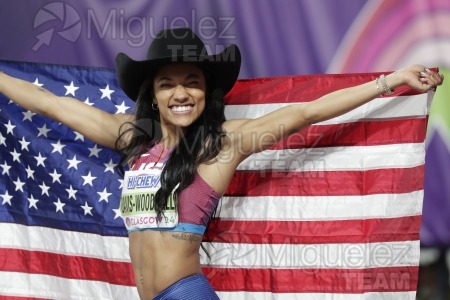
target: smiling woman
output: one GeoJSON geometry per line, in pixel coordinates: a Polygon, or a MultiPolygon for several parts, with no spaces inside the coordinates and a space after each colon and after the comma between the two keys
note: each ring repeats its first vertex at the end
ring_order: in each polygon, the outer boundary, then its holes
{"type": "MultiPolygon", "coordinates": [[[[218,203],[233,173],[226,170],[225,178],[218,176],[222,171],[217,159],[226,142],[223,125],[225,121],[223,95],[231,89],[238,76],[240,65],[240,50],[233,44],[217,55],[208,55],[204,43],[188,27],[161,31],[151,44],[145,61],[134,61],[124,54],[119,54],[116,61],[119,80],[125,93],[136,102],[135,121],[125,124],[116,143],[124,154],[123,161],[130,163],[131,171],[125,173],[125,177],[146,174],[160,178],[160,184],[156,188],[146,187],[141,190],[152,195],[153,208],[145,211],[132,210],[122,214],[129,231],[130,243],[130,254],[139,293],[143,300],[160,293],[155,299],[173,298],[176,292],[190,299],[217,299],[217,296],[201,272],[199,256],[199,249],[203,234],[218,203]],[[174,199],[174,211],[167,208],[169,199],[174,199]],[[150,162],[161,162],[152,167],[150,162]]],[[[124,201],[131,202],[136,199],[131,192],[123,196],[124,201]]]]}

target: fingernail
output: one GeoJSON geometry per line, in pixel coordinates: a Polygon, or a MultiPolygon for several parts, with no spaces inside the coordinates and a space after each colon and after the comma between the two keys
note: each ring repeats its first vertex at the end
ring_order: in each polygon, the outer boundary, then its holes
{"type": "Polygon", "coordinates": [[[421,77],[422,76],[425,76],[427,74],[424,72],[420,72],[421,77]]]}
{"type": "Polygon", "coordinates": [[[432,72],[430,69],[426,68],[425,70],[430,73],[431,72],[432,72]]]}

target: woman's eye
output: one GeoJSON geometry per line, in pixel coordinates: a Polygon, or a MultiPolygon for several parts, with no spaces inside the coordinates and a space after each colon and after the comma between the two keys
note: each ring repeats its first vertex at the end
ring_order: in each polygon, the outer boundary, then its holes
{"type": "Polygon", "coordinates": [[[166,83],[162,83],[161,85],[160,83],[160,88],[169,88],[172,86],[170,84],[166,83]]]}
{"type": "Polygon", "coordinates": [[[200,83],[197,81],[191,81],[186,84],[189,86],[196,86],[200,83]]]}

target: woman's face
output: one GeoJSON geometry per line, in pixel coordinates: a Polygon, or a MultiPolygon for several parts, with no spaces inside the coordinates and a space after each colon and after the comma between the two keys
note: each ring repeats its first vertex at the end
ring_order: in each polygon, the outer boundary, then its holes
{"type": "Polygon", "coordinates": [[[170,64],[160,68],[153,80],[154,94],[153,102],[157,104],[160,114],[160,118],[161,124],[178,126],[183,127],[187,127],[196,121],[200,116],[204,110],[205,106],[205,96],[206,84],[203,71],[197,66],[193,64],[170,64]]]}

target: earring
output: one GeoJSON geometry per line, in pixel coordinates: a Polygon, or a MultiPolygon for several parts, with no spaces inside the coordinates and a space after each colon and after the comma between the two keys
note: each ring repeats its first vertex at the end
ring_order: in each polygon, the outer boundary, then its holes
{"type": "Polygon", "coordinates": [[[158,105],[156,103],[152,103],[151,106],[153,110],[158,110],[158,105]]]}

